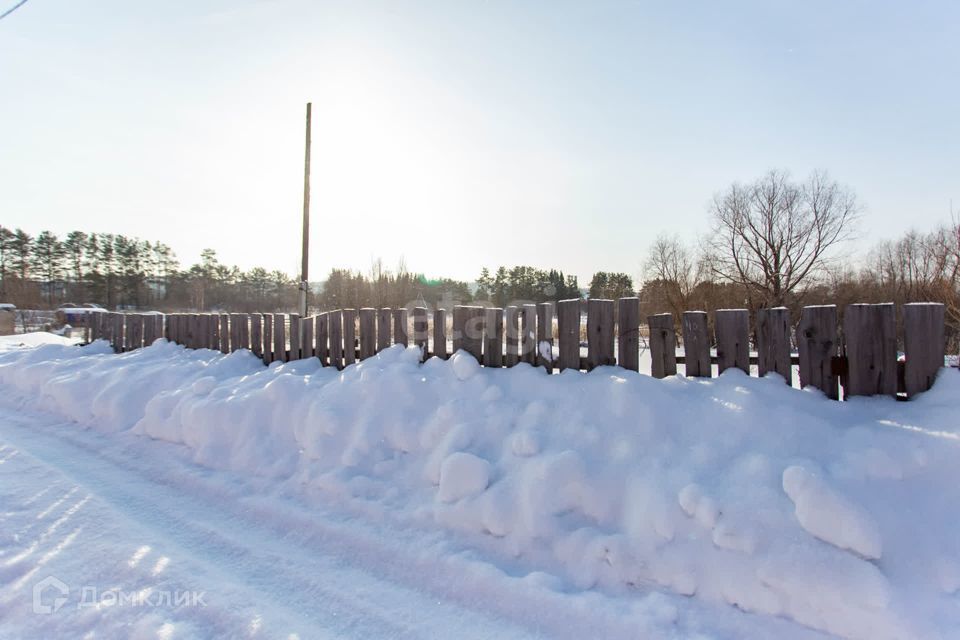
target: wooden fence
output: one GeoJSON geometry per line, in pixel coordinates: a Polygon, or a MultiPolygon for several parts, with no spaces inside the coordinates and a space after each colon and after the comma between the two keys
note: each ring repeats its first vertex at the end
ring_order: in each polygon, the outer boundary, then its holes
{"type": "Polygon", "coordinates": [[[794,365],[798,365],[800,386],[815,386],[834,399],[858,395],[886,395],[908,397],[929,389],[944,360],[944,306],[936,303],[905,304],[902,308],[902,343],[898,342],[897,310],[894,304],[855,304],[845,307],[841,327],[836,305],[804,307],[795,328],[787,308],[762,309],[757,312],[752,334],[750,313],[744,309],[720,310],[715,313],[712,333],[705,311],[684,311],[679,323],[684,353],[677,354],[675,318],[670,314],[648,316],[643,336],[638,298],[575,300],[494,308],[455,305],[450,320],[446,309],[343,309],[303,318],[295,314],[95,314],[90,338],[108,340],[118,352],[136,349],[162,337],[190,348],[212,348],[227,353],[246,348],[267,363],[317,357],[324,366],[343,367],[371,356],[393,344],[420,346],[423,361],[432,356],[445,358],[460,348],[472,354],[484,367],[510,367],[522,362],[545,367],[548,372],[570,369],[587,370],[610,364],[638,372],[643,341],[650,351],[650,375],[659,378],[676,374],[678,364],[684,364],[687,377],[710,377],[715,364],[719,372],[735,367],[749,374],[754,365],[759,376],[775,371],[792,385],[794,365]],[[903,344],[904,358],[900,358],[897,344],[903,344]]]}

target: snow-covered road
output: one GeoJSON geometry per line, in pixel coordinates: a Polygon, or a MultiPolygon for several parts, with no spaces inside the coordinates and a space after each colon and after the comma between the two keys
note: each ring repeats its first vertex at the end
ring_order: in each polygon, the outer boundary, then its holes
{"type": "MultiPolygon", "coordinates": [[[[560,594],[496,572],[468,553],[437,554],[439,540],[323,511],[312,505],[308,510],[291,497],[271,493],[267,484],[191,464],[184,448],[133,437],[109,437],[40,415],[0,407],[0,637],[125,637],[416,638],[633,637],[656,622],[668,623],[658,631],[686,635],[693,629],[672,624],[673,605],[659,595],[640,600],[642,606],[592,593],[560,594]],[[42,595],[35,611],[34,586],[48,584],[42,595]],[[55,612],[41,612],[66,597],[55,612]]],[[[704,614],[714,632],[721,628],[774,632],[789,627],[793,635],[806,633],[785,622],[726,612],[718,623],[716,611],[704,614]]],[[[697,626],[696,614],[686,622],[697,626]]]]}

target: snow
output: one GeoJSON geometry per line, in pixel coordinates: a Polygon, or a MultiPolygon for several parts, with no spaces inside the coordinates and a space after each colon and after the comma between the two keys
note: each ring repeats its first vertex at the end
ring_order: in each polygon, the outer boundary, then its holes
{"type": "Polygon", "coordinates": [[[74,345],[79,343],[79,339],[73,339],[49,332],[33,332],[29,333],[0,336],[0,352],[27,347],[34,347],[48,344],[59,345],[74,345]]]}
{"type": "MultiPolygon", "coordinates": [[[[955,636],[960,624],[960,472],[959,371],[943,370],[933,390],[905,404],[884,397],[831,402],[818,392],[794,390],[775,377],[756,379],[732,370],[715,379],[669,378],[661,381],[613,367],[549,376],[525,363],[508,370],[482,368],[466,352],[420,364],[418,349],[396,346],[340,372],[308,360],[265,367],[249,352],[190,351],[160,339],[149,348],[115,356],[102,341],[86,347],[53,344],[0,353],[1,404],[75,425],[55,427],[96,452],[113,445],[158,469],[183,459],[170,488],[229,485],[243,479],[243,500],[266,500],[267,493],[305,504],[308,532],[320,515],[344,523],[344,547],[352,554],[351,531],[374,527],[378,555],[398,535],[459,576],[460,589],[511,595],[482,602],[483,615],[542,630],[549,636],[597,635],[668,637],[807,637],[811,629],[845,638],[922,638],[955,636]]],[[[49,427],[13,428],[0,419],[0,438],[27,442],[49,427]]],[[[219,538],[225,522],[204,523],[203,505],[197,505],[198,526],[219,538]]],[[[454,587],[419,572],[422,588],[445,593],[454,587]]],[[[17,553],[17,542],[0,543],[0,564],[17,553]]],[[[277,517],[266,505],[252,525],[277,517]]],[[[9,575],[0,571],[0,588],[10,589],[9,575]]]]}

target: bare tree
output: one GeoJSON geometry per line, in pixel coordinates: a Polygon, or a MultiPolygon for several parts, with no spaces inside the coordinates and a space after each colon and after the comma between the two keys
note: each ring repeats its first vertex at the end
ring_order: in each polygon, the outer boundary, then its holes
{"type": "Polygon", "coordinates": [[[691,309],[691,298],[695,290],[702,280],[702,270],[693,250],[675,236],[659,235],[650,248],[648,257],[644,266],[644,278],[648,287],[655,283],[665,298],[671,312],[678,316],[684,311],[691,309]]]}
{"type": "Polygon", "coordinates": [[[803,183],[792,182],[786,172],[773,171],[749,185],[736,183],[715,198],[711,208],[713,223],[712,233],[705,242],[708,270],[718,278],[743,285],[750,292],[752,305],[774,306],[783,304],[801,292],[800,286],[813,280],[822,273],[832,248],[849,238],[858,214],[857,198],[849,189],[829,179],[826,173],[816,171],[803,183]]]}

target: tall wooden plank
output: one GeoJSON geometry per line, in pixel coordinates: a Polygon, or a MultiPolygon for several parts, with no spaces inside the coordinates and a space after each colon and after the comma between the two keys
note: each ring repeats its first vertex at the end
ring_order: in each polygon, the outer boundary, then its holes
{"type": "Polygon", "coordinates": [[[213,350],[218,350],[220,346],[220,323],[219,314],[209,314],[208,323],[208,347],[213,350]]]}
{"type": "Polygon", "coordinates": [[[482,362],[483,321],[485,312],[483,307],[458,305],[453,308],[453,316],[452,339],[454,352],[462,349],[475,357],[478,362],[482,362]]]}
{"type": "Polygon", "coordinates": [[[796,332],[796,339],[799,357],[799,377],[801,388],[812,386],[821,390],[830,399],[839,400],[838,377],[834,374],[833,359],[839,352],[838,323],[837,309],[835,305],[807,306],[802,309],[799,323],[796,332]]]}
{"type": "Polygon", "coordinates": [[[737,368],[749,375],[750,371],[749,352],[749,311],[745,309],[720,309],[715,312],[715,327],[718,371],[721,375],[726,369],[737,368]]]}
{"type": "Polygon", "coordinates": [[[537,304],[537,326],[536,363],[540,366],[544,366],[548,374],[552,373],[554,364],[553,351],[554,338],[553,337],[553,321],[555,310],[555,305],[549,302],[537,304]]]}
{"type": "Polygon", "coordinates": [[[328,313],[322,313],[316,316],[315,325],[315,330],[316,352],[322,366],[328,366],[329,362],[329,318],[328,313]]]}
{"type": "Polygon", "coordinates": [[[329,364],[339,370],[343,368],[343,354],[344,350],[343,335],[343,319],[341,310],[328,312],[329,354],[329,364]]]}
{"type": "Polygon", "coordinates": [[[587,365],[588,371],[600,366],[616,365],[614,350],[614,301],[603,299],[588,299],[587,304],[587,340],[588,346],[587,365]]]}
{"type": "Polygon", "coordinates": [[[844,392],[845,397],[861,395],[895,395],[897,390],[897,351],[895,306],[891,303],[881,304],[851,304],[845,308],[843,322],[845,353],[847,360],[847,376],[844,392]]]}
{"type": "Polygon", "coordinates": [[[785,306],[775,308],[759,309],[757,313],[757,335],[758,369],[759,376],[763,377],[770,372],[775,372],[782,376],[788,385],[792,385],[792,374],[790,333],[790,312],[785,306]]]}
{"type": "Polygon", "coordinates": [[[394,310],[393,320],[394,336],[394,344],[401,344],[405,346],[409,346],[408,323],[408,312],[406,308],[399,308],[394,310]]]}
{"type": "Polygon", "coordinates": [[[499,308],[486,308],[484,312],[483,362],[484,366],[493,367],[502,367],[503,363],[504,330],[503,321],[503,309],[499,308]]]}
{"type": "Polygon", "coordinates": [[[537,304],[524,304],[521,313],[521,334],[520,355],[521,361],[528,363],[535,366],[537,362],[537,304]]]}
{"type": "Polygon", "coordinates": [[[447,346],[446,318],[447,314],[446,310],[441,308],[436,308],[433,314],[433,355],[444,360],[448,357],[447,346]]]}
{"type": "Polygon", "coordinates": [[[505,360],[504,364],[508,367],[513,367],[520,361],[520,307],[516,306],[508,306],[504,311],[505,338],[506,342],[505,360]]]}
{"type": "Polygon", "coordinates": [[[392,309],[386,308],[381,308],[378,314],[377,337],[377,352],[382,351],[390,346],[391,334],[392,309]]]}
{"type": "Polygon", "coordinates": [[[231,331],[229,314],[219,314],[219,347],[221,352],[225,354],[230,353],[231,349],[231,331]]]}
{"type": "Polygon", "coordinates": [[[706,312],[700,311],[685,311],[681,319],[684,352],[685,374],[689,377],[711,377],[712,373],[707,316],[706,312]]]}
{"type": "Polygon", "coordinates": [[[578,298],[559,301],[557,305],[558,333],[558,365],[561,372],[567,369],[580,370],[580,331],[581,323],[580,302],[578,298]]]}
{"type": "Polygon", "coordinates": [[[639,298],[633,297],[619,299],[618,304],[617,336],[618,364],[623,368],[634,371],[639,371],[640,308],[639,298]]]}
{"type": "Polygon", "coordinates": [[[191,349],[196,349],[198,348],[200,328],[200,313],[191,313],[188,317],[188,324],[186,346],[191,349]]]}
{"type": "Polygon", "coordinates": [[[263,352],[263,360],[264,364],[269,365],[274,359],[274,346],[273,339],[274,317],[273,313],[264,313],[263,318],[262,330],[263,332],[262,342],[263,352]]]}
{"type": "Polygon", "coordinates": [[[250,327],[250,346],[253,354],[262,359],[264,354],[263,345],[263,315],[259,313],[253,313],[249,315],[250,327]]]}
{"type": "MultiPolygon", "coordinates": [[[[158,314],[144,314],[143,329],[143,333],[142,338],[144,347],[150,346],[156,338],[155,333],[155,318],[159,317],[158,314]]],[[[90,314],[89,318],[92,322],[92,316],[96,314],[90,314]]]]}
{"type": "Polygon", "coordinates": [[[273,361],[289,362],[287,347],[286,330],[286,319],[285,314],[279,313],[274,314],[273,333],[273,361]]]}
{"type": "Polygon", "coordinates": [[[176,314],[166,314],[164,321],[164,331],[163,335],[167,340],[169,342],[176,342],[175,337],[175,330],[174,321],[176,317],[176,314]]]}
{"type": "Polygon", "coordinates": [[[356,358],[356,309],[344,309],[342,313],[343,353],[344,366],[355,363],[356,358]]]}
{"type": "Polygon", "coordinates": [[[314,336],[315,320],[313,316],[302,319],[301,326],[302,335],[301,354],[302,358],[313,358],[315,354],[314,336]]]}
{"type": "Polygon", "coordinates": [[[359,331],[360,353],[360,359],[364,360],[376,354],[377,338],[376,324],[377,310],[373,308],[361,308],[359,311],[359,331]]]}
{"type": "Polygon", "coordinates": [[[210,330],[211,314],[204,313],[199,315],[198,320],[198,327],[197,331],[198,335],[197,342],[197,348],[201,348],[205,349],[210,347],[210,336],[211,332],[210,330]]]}
{"type": "Polygon", "coordinates": [[[294,361],[302,358],[301,350],[302,338],[301,316],[297,313],[292,313],[288,315],[288,323],[289,361],[294,361]]]}
{"type": "Polygon", "coordinates": [[[938,372],[944,365],[945,341],[945,309],[943,304],[935,303],[910,303],[903,306],[905,369],[905,390],[909,398],[926,390],[932,386],[938,372]]]}
{"type": "Polygon", "coordinates": [[[130,351],[140,347],[141,345],[137,343],[137,336],[136,325],[138,322],[142,322],[142,318],[137,314],[125,314],[125,331],[124,351],[130,351]]]}
{"type": "Polygon", "coordinates": [[[677,374],[676,348],[676,334],[673,316],[669,313],[652,315],[648,317],[649,345],[652,360],[651,375],[655,378],[662,378],[677,374]]]}
{"type": "Polygon", "coordinates": [[[114,349],[117,353],[121,353],[124,351],[125,343],[125,324],[124,315],[121,313],[116,313],[114,317],[114,349]]]}
{"type": "Polygon", "coordinates": [[[90,329],[89,342],[93,342],[101,337],[101,333],[102,319],[101,320],[102,313],[90,313],[90,329]]]}
{"type": "Polygon", "coordinates": [[[426,360],[429,347],[428,342],[429,338],[428,321],[428,310],[424,307],[415,307],[413,310],[413,343],[420,349],[421,357],[421,362],[426,360]]]}

